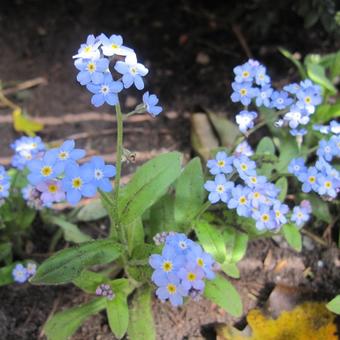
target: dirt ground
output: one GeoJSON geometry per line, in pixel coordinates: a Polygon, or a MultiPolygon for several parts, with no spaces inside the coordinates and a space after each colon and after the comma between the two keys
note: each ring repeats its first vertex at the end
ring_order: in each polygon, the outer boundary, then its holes
{"type": "MultiPolygon", "coordinates": [[[[76,134],[77,144],[94,153],[105,155],[107,159],[114,160],[114,122],[107,106],[95,111],[91,105],[89,93],[76,82],[72,56],[89,33],[122,34],[127,45],[135,49],[140,60],[151,69],[147,79],[147,88],[159,95],[165,111],[156,119],[143,115],[126,122],[125,147],[137,153],[137,164],[124,169],[126,176],[136,166],[157,154],[170,150],[179,150],[189,157],[193,154],[190,142],[190,113],[207,108],[231,116],[235,108],[228,98],[233,67],[245,61],[250,55],[266,64],[273,80],[293,79],[297,76],[294,67],[277,52],[277,45],[302,54],[339,50],[340,44],[318,26],[308,31],[304,29],[302,20],[292,12],[283,12],[264,35],[252,30],[251,11],[243,17],[231,18],[231,11],[237,1],[229,1],[215,6],[204,1],[116,1],[82,1],[2,0],[0,4],[0,79],[6,87],[37,77],[45,78],[46,83],[28,91],[22,91],[11,97],[27,110],[31,115],[47,123],[41,135],[46,142],[64,139],[76,134]]],[[[245,306],[244,315],[251,308],[264,304],[274,286],[280,284],[302,288],[313,293],[314,298],[327,300],[340,291],[339,253],[335,247],[324,247],[305,236],[305,247],[301,255],[289,249],[282,240],[253,241],[249,248],[246,257],[240,264],[241,280],[232,280],[241,295],[245,306]]],[[[28,340],[42,338],[41,327],[51,312],[86,301],[87,297],[74,287],[38,287],[14,285],[0,289],[0,339],[28,340]]],[[[158,339],[214,339],[214,323],[235,322],[244,327],[244,318],[235,320],[207,301],[192,302],[177,311],[156,301],[154,307],[158,339]]],[[[89,319],[72,339],[112,339],[105,316],[101,314],[89,319]]],[[[7,164],[11,153],[9,145],[17,135],[11,127],[10,110],[0,106],[0,163],[7,164]]],[[[139,103],[140,93],[129,90],[122,98],[125,113],[139,103]]],[[[50,235],[38,225],[34,227],[34,235],[43,235],[39,244],[33,244],[32,253],[45,253],[47,248],[43,241],[50,235]]]]}

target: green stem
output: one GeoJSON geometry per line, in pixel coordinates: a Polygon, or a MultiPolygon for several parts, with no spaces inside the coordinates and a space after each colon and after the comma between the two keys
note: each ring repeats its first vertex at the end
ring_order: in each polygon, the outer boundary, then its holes
{"type": "MultiPolygon", "coordinates": [[[[120,103],[118,102],[115,106],[117,125],[117,135],[116,162],[116,174],[115,178],[114,201],[114,205],[115,227],[117,228],[119,216],[118,211],[118,203],[120,186],[121,172],[122,165],[123,147],[123,116],[121,110],[120,103]]],[[[112,230],[113,226],[111,226],[111,230],[110,235],[112,236],[113,232],[112,230]]]]}
{"type": "Polygon", "coordinates": [[[199,211],[195,214],[194,219],[199,219],[202,214],[211,206],[211,202],[210,201],[206,201],[201,207],[199,211]]]}

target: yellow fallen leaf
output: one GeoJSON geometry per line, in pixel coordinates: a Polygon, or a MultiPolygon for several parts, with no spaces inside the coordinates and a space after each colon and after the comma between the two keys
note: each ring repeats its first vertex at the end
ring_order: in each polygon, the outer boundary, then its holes
{"type": "Polygon", "coordinates": [[[23,111],[19,108],[17,108],[12,111],[13,123],[14,129],[18,132],[23,132],[29,136],[35,136],[35,133],[40,131],[44,128],[42,124],[30,119],[29,117],[23,115],[23,111]]]}

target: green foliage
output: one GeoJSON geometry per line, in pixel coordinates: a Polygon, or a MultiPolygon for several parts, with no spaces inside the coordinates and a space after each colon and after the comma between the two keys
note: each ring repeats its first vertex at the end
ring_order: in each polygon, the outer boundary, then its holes
{"type": "Polygon", "coordinates": [[[74,247],[62,250],[58,252],[49,258],[40,265],[34,277],[30,281],[34,284],[44,284],[48,285],[59,284],[70,282],[78,277],[84,269],[93,265],[104,264],[111,262],[118,258],[122,252],[122,247],[112,240],[97,240],[95,241],[87,242],[74,247]]]}
{"type": "Polygon", "coordinates": [[[156,335],[153,317],[152,312],[152,288],[149,286],[143,286],[138,288],[134,294],[130,309],[130,319],[128,329],[128,335],[131,340],[137,340],[141,339],[146,340],[156,340],[156,335]]]}
{"type": "Polygon", "coordinates": [[[95,221],[105,217],[108,215],[107,210],[104,208],[103,203],[100,199],[96,199],[89,202],[89,203],[84,206],[80,208],[76,216],[77,220],[82,222],[95,221]]]}
{"type": "Polygon", "coordinates": [[[96,298],[85,304],[60,312],[54,315],[48,320],[44,326],[43,330],[47,336],[48,340],[67,340],[81,325],[86,319],[92,315],[97,313],[106,308],[106,300],[103,298],[96,298]]]}
{"type": "Polygon", "coordinates": [[[163,196],[169,187],[177,178],[180,174],[180,170],[181,154],[177,152],[170,152],[172,153],[163,154],[149,161],[138,169],[131,180],[122,191],[119,201],[119,211],[120,221],[122,224],[126,224],[130,223],[140,216],[149,208],[161,197],[163,196]]]}
{"type": "Polygon", "coordinates": [[[287,194],[288,186],[288,182],[286,177],[280,177],[275,183],[276,187],[280,189],[280,192],[278,196],[278,198],[282,203],[285,199],[287,194]]]}
{"type": "Polygon", "coordinates": [[[241,300],[239,294],[232,284],[223,277],[219,275],[213,280],[206,282],[206,286],[204,292],[204,296],[219,306],[232,315],[239,318],[242,314],[242,309],[243,309],[241,300]]]}
{"type": "Polygon", "coordinates": [[[326,305],[327,309],[328,309],[334,313],[335,313],[340,315],[340,295],[338,295],[333,299],[326,305]]]}
{"type": "Polygon", "coordinates": [[[285,224],[282,228],[282,232],[286,240],[291,247],[295,250],[299,252],[302,250],[302,239],[301,234],[298,228],[295,224],[291,223],[287,224],[285,224]]]}

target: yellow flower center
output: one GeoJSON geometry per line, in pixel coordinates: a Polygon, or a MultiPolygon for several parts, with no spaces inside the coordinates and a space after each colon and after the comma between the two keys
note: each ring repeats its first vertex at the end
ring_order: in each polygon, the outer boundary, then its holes
{"type": "Polygon", "coordinates": [[[219,161],[218,161],[217,165],[220,167],[224,167],[225,165],[225,161],[221,160],[219,161]]]}
{"type": "Polygon", "coordinates": [[[201,267],[205,266],[204,265],[204,262],[202,258],[198,258],[197,261],[197,265],[201,267]]]}
{"type": "Polygon", "coordinates": [[[241,168],[243,171],[247,170],[248,167],[247,166],[244,162],[242,165],[241,163],[241,168]]]}
{"type": "Polygon", "coordinates": [[[239,203],[241,204],[245,204],[247,201],[246,197],[245,196],[241,196],[239,199],[239,203]]]}
{"type": "Polygon", "coordinates": [[[72,181],[72,187],[75,189],[80,189],[82,185],[82,183],[83,183],[81,178],[77,177],[78,178],[74,178],[72,181]]]}
{"type": "Polygon", "coordinates": [[[269,220],[269,215],[267,214],[263,214],[262,217],[261,216],[263,222],[268,222],[269,220]]]}
{"type": "Polygon", "coordinates": [[[305,101],[307,104],[311,103],[311,97],[307,96],[305,99],[305,101]]]}
{"type": "Polygon", "coordinates": [[[251,177],[250,180],[253,184],[256,184],[257,182],[257,178],[255,177],[251,177]]]}
{"type": "Polygon", "coordinates": [[[41,174],[45,177],[50,176],[52,173],[52,167],[50,166],[43,166],[41,170],[41,174]]]}
{"type": "Polygon", "coordinates": [[[171,294],[175,294],[177,290],[177,287],[173,284],[169,283],[167,286],[167,291],[171,294]]]}
{"type": "Polygon", "coordinates": [[[136,67],[131,67],[130,71],[131,71],[132,74],[136,74],[137,72],[137,71],[136,67]]]}
{"type": "Polygon", "coordinates": [[[310,176],[308,180],[309,180],[310,183],[315,183],[316,179],[315,176],[310,176]]]}
{"type": "Polygon", "coordinates": [[[244,78],[250,77],[248,76],[250,75],[248,71],[243,71],[242,75],[243,77],[244,78]]]}
{"type": "Polygon", "coordinates": [[[258,199],[260,197],[260,193],[258,192],[254,192],[253,197],[254,195],[254,198],[258,199]]]}
{"type": "Polygon", "coordinates": [[[324,184],[325,187],[329,189],[330,188],[332,187],[332,183],[330,181],[326,181],[324,184]]]}
{"type": "Polygon", "coordinates": [[[119,46],[115,44],[111,44],[111,48],[113,49],[117,49],[119,46]]]}
{"type": "Polygon", "coordinates": [[[53,184],[50,184],[48,187],[48,191],[51,193],[56,193],[58,188],[57,185],[53,184]]]}
{"type": "Polygon", "coordinates": [[[90,73],[92,73],[96,70],[96,66],[95,63],[91,62],[89,64],[88,62],[87,69],[90,73]]]}
{"type": "Polygon", "coordinates": [[[224,186],[220,184],[220,185],[217,186],[216,191],[220,193],[223,193],[225,191],[224,186]]]}
{"type": "Polygon", "coordinates": [[[164,261],[162,267],[163,271],[166,272],[170,272],[172,270],[173,266],[172,262],[168,261],[164,261]]]}
{"type": "Polygon", "coordinates": [[[298,218],[302,219],[301,218],[303,217],[303,215],[300,211],[298,214],[298,218]]]}
{"type": "Polygon", "coordinates": [[[276,217],[280,217],[281,216],[281,212],[280,211],[276,211],[276,213],[275,211],[276,217]]]}
{"type": "Polygon", "coordinates": [[[189,272],[187,275],[187,280],[190,281],[194,281],[196,278],[196,274],[192,272],[189,272]]]}
{"type": "Polygon", "coordinates": [[[69,156],[68,152],[64,151],[61,151],[59,154],[59,158],[62,160],[64,160],[68,158],[69,156]]]}
{"type": "Polygon", "coordinates": [[[241,90],[240,88],[240,93],[243,97],[244,96],[247,94],[247,89],[243,88],[241,90]]]}
{"type": "Polygon", "coordinates": [[[4,188],[0,183],[0,192],[3,192],[4,188]]]}

